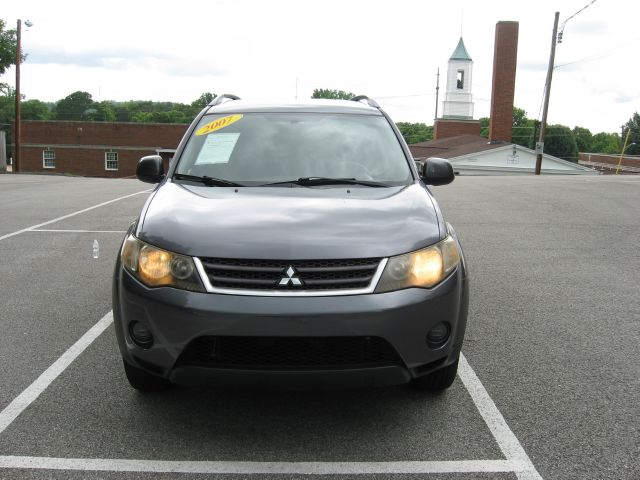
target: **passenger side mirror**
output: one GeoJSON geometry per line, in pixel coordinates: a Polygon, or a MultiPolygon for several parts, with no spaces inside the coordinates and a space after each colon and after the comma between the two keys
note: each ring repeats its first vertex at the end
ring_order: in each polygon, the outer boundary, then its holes
{"type": "Polygon", "coordinates": [[[437,186],[440,185],[445,185],[451,183],[455,177],[452,165],[446,160],[439,158],[428,158],[423,164],[420,173],[421,177],[426,184],[437,186]]]}
{"type": "Polygon", "coordinates": [[[162,157],[158,155],[149,155],[141,158],[138,163],[136,171],[136,176],[140,181],[148,183],[158,183],[164,179],[164,166],[162,157]]]}

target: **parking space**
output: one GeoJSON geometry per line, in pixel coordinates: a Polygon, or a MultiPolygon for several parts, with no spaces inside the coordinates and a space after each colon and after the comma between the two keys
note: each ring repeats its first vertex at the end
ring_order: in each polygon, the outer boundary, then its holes
{"type": "Polygon", "coordinates": [[[434,189],[445,215],[461,237],[472,273],[470,318],[460,375],[450,390],[441,395],[423,395],[406,387],[337,391],[176,389],[157,395],[140,395],[127,385],[109,318],[111,272],[122,234],[141,209],[149,186],[133,180],[110,180],[0,175],[0,202],[13,205],[0,227],[0,277],[2,281],[0,392],[0,478],[156,478],[251,478],[307,478],[311,474],[343,477],[358,473],[371,478],[636,478],[640,475],[638,409],[640,360],[637,355],[640,270],[636,239],[639,229],[640,182],[633,178],[461,177],[449,186],[434,189]],[[46,375],[40,384],[42,393],[17,406],[15,399],[102,318],[101,329],[70,356],[59,376],[46,375]],[[42,227],[9,236],[14,232],[77,212],[81,212],[42,227]],[[101,244],[98,260],[90,255],[94,238],[101,244]],[[46,204],[55,205],[48,217],[39,212],[46,204]]]}
{"type": "Polygon", "coordinates": [[[6,235],[101,203],[149,189],[149,185],[143,184],[137,181],[114,179],[109,184],[105,184],[103,179],[68,177],[64,176],[17,175],[0,175],[0,210],[2,214],[2,220],[0,224],[0,238],[6,235]]]}
{"type": "Polygon", "coordinates": [[[24,420],[18,421],[5,431],[0,441],[0,452],[6,455],[82,458],[110,458],[207,461],[236,460],[259,462],[352,462],[379,459],[393,459],[397,461],[459,460],[458,443],[464,438],[467,459],[499,459],[500,451],[461,382],[445,395],[428,397],[406,388],[398,388],[337,391],[312,391],[175,389],[161,395],[142,396],[131,390],[125,379],[112,332],[110,328],[31,406],[24,420]],[[111,390],[105,396],[105,387],[111,390]]]}

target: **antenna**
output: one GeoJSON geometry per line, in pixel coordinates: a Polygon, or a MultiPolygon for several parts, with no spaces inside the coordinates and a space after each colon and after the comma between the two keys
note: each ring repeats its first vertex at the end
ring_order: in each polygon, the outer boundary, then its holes
{"type": "Polygon", "coordinates": [[[461,16],[460,33],[460,37],[463,37],[463,25],[464,15],[464,11],[465,10],[461,9],[461,16]]]}

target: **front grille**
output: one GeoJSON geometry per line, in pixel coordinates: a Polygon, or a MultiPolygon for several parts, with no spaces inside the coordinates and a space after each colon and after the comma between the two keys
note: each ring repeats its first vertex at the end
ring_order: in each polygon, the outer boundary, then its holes
{"type": "Polygon", "coordinates": [[[211,258],[200,258],[202,264],[212,286],[218,288],[245,290],[306,291],[360,289],[368,288],[380,263],[381,258],[352,259],[308,260],[262,260],[211,258]]]}
{"type": "Polygon", "coordinates": [[[400,365],[401,361],[398,355],[388,342],[379,337],[254,337],[228,336],[206,336],[197,338],[189,344],[178,360],[178,365],[188,365],[224,368],[263,369],[298,369],[351,368],[387,365],[400,365]]]}

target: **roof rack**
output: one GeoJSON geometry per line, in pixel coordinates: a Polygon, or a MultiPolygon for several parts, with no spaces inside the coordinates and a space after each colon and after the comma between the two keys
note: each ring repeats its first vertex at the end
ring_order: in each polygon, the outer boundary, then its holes
{"type": "Polygon", "coordinates": [[[211,101],[208,105],[210,107],[216,106],[221,104],[226,102],[227,101],[240,100],[240,97],[237,96],[232,94],[222,94],[211,101]]]}
{"type": "Polygon", "coordinates": [[[374,100],[365,95],[359,95],[350,99],[350,101],[362,102],[360,101],[365,100],[366,100],[366,102],[369,106],[380,109],[381,108],[379,104],[374,100]]]}

